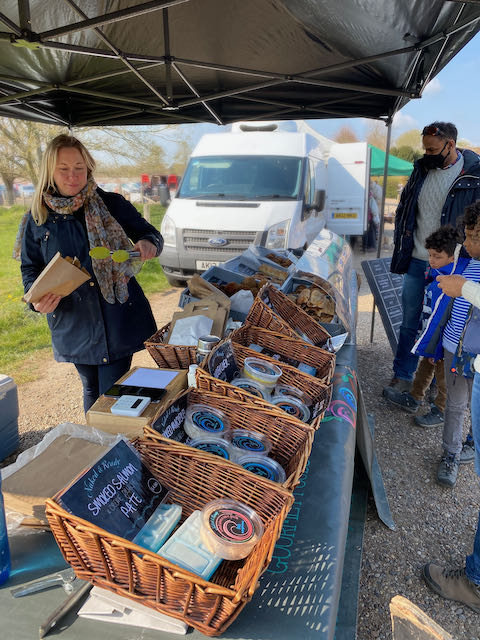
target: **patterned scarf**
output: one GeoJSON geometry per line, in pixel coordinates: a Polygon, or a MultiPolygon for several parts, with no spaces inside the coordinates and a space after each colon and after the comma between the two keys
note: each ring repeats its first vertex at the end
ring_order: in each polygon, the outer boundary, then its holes
{"type": "MultiPolygon", "coordinates": [[[[110,250],[126,249],[130,250],[132,245],[121,225],[117,221],[110,213],[102,199],[97,193],[97,185],[91,176],[84,188],[76,195],[72,197],[57,196],[44,192],[43,197],[45,203],[55,212],[64,215],[72,214],[83,206],[90,249],[96,247],[106,247],[110,250]]],[[[142,263],[135,264],[130,260],[123,263],[116,263],[109,257],[104,259],[92,259],[93,270],[103,296],[108,303],[113,304],[117,301],[123,304],[128,298],[128,290],[127,283],[138,271],[142,263]]]]}

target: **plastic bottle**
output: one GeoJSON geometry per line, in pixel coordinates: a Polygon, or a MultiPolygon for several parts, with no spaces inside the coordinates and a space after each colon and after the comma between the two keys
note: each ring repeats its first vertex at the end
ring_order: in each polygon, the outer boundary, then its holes
{"type": "Polygon", "coordinates": [[[10,555],[4,507],[3,495],[1,489],[1,472],[0,474],[0,584],[4,583],[8,578],[10,574],[10,555]]]}

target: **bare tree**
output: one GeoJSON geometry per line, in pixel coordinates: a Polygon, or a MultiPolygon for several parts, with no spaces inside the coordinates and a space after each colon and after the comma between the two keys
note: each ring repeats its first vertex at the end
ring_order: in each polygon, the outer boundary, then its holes
{"type": "MultiPolygon", "coordinates": [[[[181,154],[188,143],[180,127],[173,125],[166,126],[140,127],[77,128],[73,133],[87,146],[102,167],[114,167],[118,176],[121,166],[131,166],[131,175],[139,175],[144,170],[158,172],[168,170],[162,143],[178,144],[181,154]]],[[[15,200],[13,186],[15,178],[22,178],[30,181],[36,185],[42,156],[46,146],[51,139],[60,133],[68,133],[65,128],[8,118],[0,118],[0,175],[7,190],[7,199],[10,204],[15,200]]]]}
{"type": "Polygon", "coordinates": [[[387,133],[386,128],[384,124],[378,121],[373,121],[368,125],[366,137],[367,142],[380,149],[385,150],[386,148],[386,143],[387,133]]]}
{"type": "Polygon", "coordinates": [[[21,120],[6,118],[0,118],[0,174],[7,190],[7,201],[11,203],[14,201],[13,185],[15,178],[21,177],[30,181],[35,185],[37,181],[39,168],[43,150],[48,141],[62,130],[58,127],[21,120]]]}
{"type": "Polygon", "coordinates": [[[352,128],[343,125],[333,137],[333,140],[338,143],[350,143],[359,142],[358,138],[352,128]]]}
{"type": "Polygon", "coordinates": [[[178,140],[177,149],[171,161],[170,167],[172,172],[177,175],[183,175],[190,155],[192,150],[192,145],[190,140],[186,139],[178,140]]]}

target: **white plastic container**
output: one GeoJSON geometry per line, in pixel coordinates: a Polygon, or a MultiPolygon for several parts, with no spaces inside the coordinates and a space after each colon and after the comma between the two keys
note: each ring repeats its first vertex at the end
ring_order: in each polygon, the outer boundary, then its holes
{"type": "Polygon", "coordinates": [[[281,484],[286,481],[286,475],[284,470],[279,463],[267,456],[248,454],[237,460],[237,463],[245,469],[255,474],[281,484]]]}
{"type": "Polygon", "coordinates": [[[264,385],[249,378],[245,377],[235,378],[231,383],[232,385],[242,389],[247,392],[251,394],[264,400],[269,401],[270,397],[270,389],[267,389],[264,385]]]}
{"type": "Polygon", "coordinates": [[[287,414],[304,422],[309,422],[310,418],[310,409],[300,400],[292,396],[284,395],[279,395],[271,398],[270,402],[287,413],[287,414]]]}
{"type": "Polygon", "coordinates": [[[196,509],[162,546],[157,553],[171,562],[200,576],[206,580],[208,580],[222,561],[222,557],[214,553],[203,539],[202,534],[202,512],[196,509]]]}
{"type": "Polygon", "coordinates": [[[268,437],[261,433],[244,429],[234,429],[231,433],[231,444],[235,461],[248,454],[264,455],[268,455],[272,447],[271,442],[268,437]]]}
{"type": "Polygon", "coordinates": [[[277,383],[272,394],[274,396],[288,396],[296,398],[308,406],[312,404],[311,399],[301,390],[295,387],[281,383],[277,383]]]}
{"type": "Polygon", "coordinates": [[[244,359],[243,376],[251,379],[258,383],[262,384],[266,388],[271,391],[282,374],[282,370],[276,365],[270,363],[260,358],[252,357],[248,357],[244,359]]]}
{"type": "Polygon", "coordinates": [[[201,534],[202,538],[213,553],[227,560],[237,560],[248,556],[262,536],[264,530],[262,522],[257,513],[245,504],[237,500],[219,499],[209,503],[202,509],[202,527],[201,534]]]}
{"type": "Polygon", "coordinates": [[[188,436],[194,439],[201,439],[207,436],[215,436],[229,439],[230,425],[228,418],[220,411],[203,404],[192,404],[187,407],[184,425],[184,429],[188,436]]]}
{"type": "Polygon", "coordinates": [[[19,445],[18,417],[19,413],[17,385],[14,382],[12,378],[4,374],[0,374],[0,462],[8,456],[16,451],[19,445]]]}
{"type": "Polygon", "coordinates": [[[209,437],[197,438],[188,443],[191,447],[219,456],[227,460],[234,460],[234,452],[230,442],[223,438],[212,436],[209,437]]]}

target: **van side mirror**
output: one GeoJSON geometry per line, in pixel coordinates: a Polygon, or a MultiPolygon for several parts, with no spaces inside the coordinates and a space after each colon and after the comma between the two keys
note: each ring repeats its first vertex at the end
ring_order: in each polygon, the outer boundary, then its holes
{"type": "Polygon", "coordinates": [[[314,191],[314,196],[311,208],[317,210],[317,211],[321,211],[325,208],[326,193],[324,189],[318,189],[314,191]]]}

